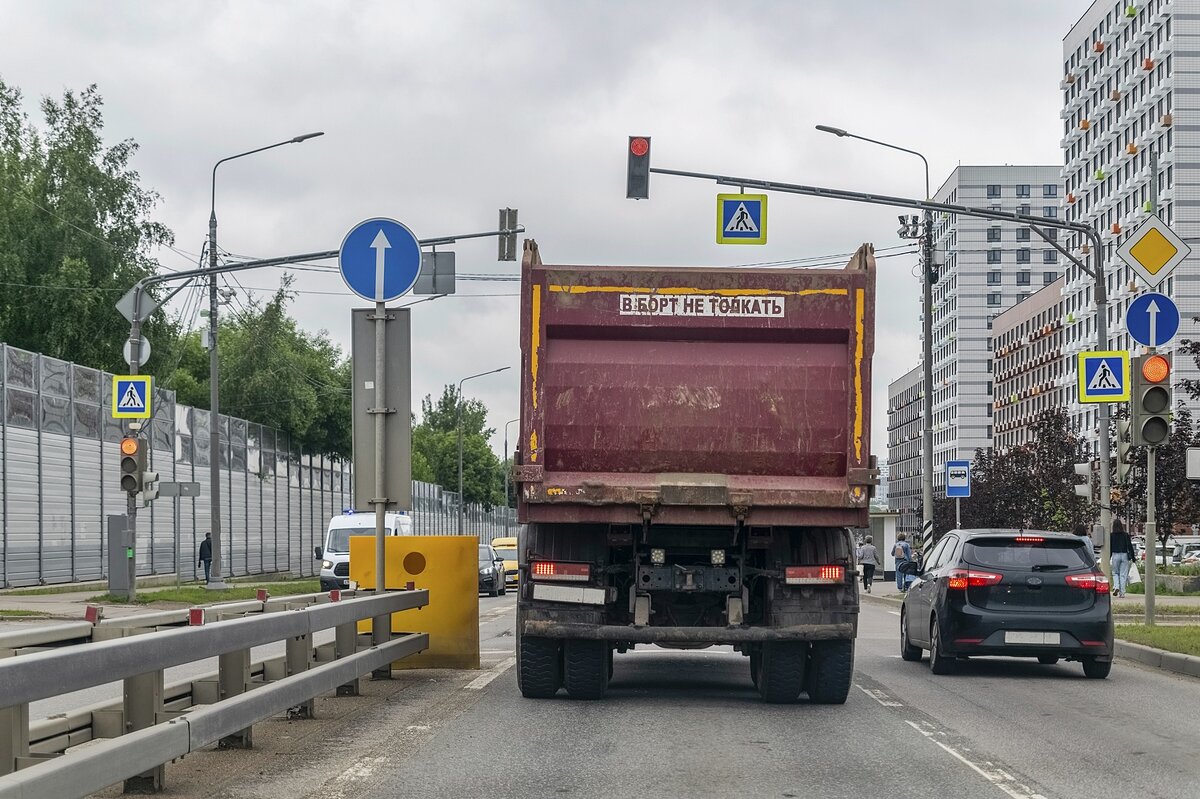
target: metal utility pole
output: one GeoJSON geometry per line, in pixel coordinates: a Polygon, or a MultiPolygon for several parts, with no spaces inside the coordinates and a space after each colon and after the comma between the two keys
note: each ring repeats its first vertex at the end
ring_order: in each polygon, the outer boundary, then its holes
{"type": "Polygon", "coordinates": [[[215,163],[212,170],[209,230],[209,329],[208,341],[210,349],[210,492],[212,547],[212,559],[210,580],[207,587],[214,589],[227,588],[222,578],[223,569],[220,506],[220,431],[219,380],[219,361],[217,348],[218,316],[219,307],[217,285],[218,250],[217,245],[217,219],[215,213],[215,182],[217,169],[223,163],[274,148],[322,136],[324,132],[314,132],[224,158],[215,163]]]}
{"type": "Polygon", "coordinates": [[[510,529],[510,503],[509,491],[510,469],[508,461],[508,431],[510,424],[517,423],[521,420],[519,418],[507,421],[505,424],[504,437],[504,484],[505,506],[505,529],[508,533],[510,529]]]}
{"type": "MultiPolygon", "coordinates": [[[[932,212],[927,208],[923,212],[921,233],[922,327],[923,400],[922,407],[922,510],[921,547],[926,550],[932,540],[933,516],[933,445],[932,426],[933,388],[932,365],[933,356],[932,339],[932,286],[934,279],[932,212]]],[[[925,188],[925,200],[931,201],[929,167],[926,157],[917,151],[851,133],[843,129],[824,125],[817,125],[815,129],[840,137],[852,138],[914,155],[921,159],[924,166],[925,188]]]]}
{"type": "Polygon", "coordinates": [[[466,377],[459,381],[457,395],[458,412],[457,417],[458,451],[458,498],[457,535],[464,535],[464,513],[465,503],[463,477],[463,442],[462,417],[464,401],[462,389],[463,384],[469,380],[507,370],[512,367],[506,366],[466,377]]]}
{"type": "MultiPolygon", "coordinates": [[[[1156,583],[1154,559],[1157,551],[1156,496],[1155,488],[1156,474],[1156,446],[1148,446],[1147,451],[1147,508],[1144,535],[1145,541],[1146,563],[1143,583],[1145,594],[1145,624],[1149,626],[1155,624],[1155,597],[1156,583]]],[[[1149,156],[1151,177],[1150,182],[1150,195],[1151,207],[1157,215],[1159,196],[1158,161],[1156,148],[1152,147],[1149,156]]],[[[1104,558],[1108,559],[1111,555],[1110,534],[1105,537],[1104,558]]],[[[1154,353],[1155,347],[1148,347],[1147,352],[1154,353]]],[[[1137,402],[1136,396],[1130,401],[1137,402]]]]}

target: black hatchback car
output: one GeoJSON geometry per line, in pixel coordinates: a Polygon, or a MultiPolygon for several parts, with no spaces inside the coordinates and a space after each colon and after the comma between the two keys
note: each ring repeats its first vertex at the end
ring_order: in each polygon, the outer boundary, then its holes
{"type": "Polygon", "coordinates": [[[1081,662],[1087,677],[1101,679],[1109,675],[1113,653],[1113,626],[1108,580],[1096,566],[1082,539],[1066,533],[988,529],[984,530],[953,530],[942,537],[927,557],[918,578],[904,597],[900,625],[900,647],[903,660],[919,662],[923,650],[930,650],[930,670],[937,675],[952,672],[958,660],[976,656],[1009,656],[1037,658],[1042,664],[1052,664],[1063,658],[1081,662]]]}

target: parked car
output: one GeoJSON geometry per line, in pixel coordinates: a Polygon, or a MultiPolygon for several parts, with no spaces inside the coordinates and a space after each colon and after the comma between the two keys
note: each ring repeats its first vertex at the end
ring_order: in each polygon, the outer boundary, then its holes
{"type": "Polygon", "coordinates": [[[505,595],[506,591],[504,561],[491,545],[483,544],[479,546],[479,593],[487,592],[490,596],[505,595]]]}
{"type": "Polygon", "coordinates": [[[516,586],[518,581],[517,537],[502,537],[493,539],[491,543],[499,556],[504,560],[505,580],[507,585],[516,586]]]}
{"type": "Polygon", "coordinates": [[[993,655],[1036,658],[1043,664],[1054,664],[1061,658],[1081,662],[1087,677],[1102,679],[1109,675],[1113,653],[1113,627],[1108,579],[1094,566],[1081,539],[1070,534],[1053,532],[988,529],[949,531],[933,548],[917,580],[904,597],[900,623],[900,647],[903,660],[920,661],[923,650],[929,650],[930,670],[936,674],[952,673],[959,659],[993,655]]]}

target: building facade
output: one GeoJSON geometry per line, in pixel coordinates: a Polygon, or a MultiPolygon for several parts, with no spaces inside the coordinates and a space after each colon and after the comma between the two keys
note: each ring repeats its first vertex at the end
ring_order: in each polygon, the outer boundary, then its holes
{"type": "MultiPolygon", "coordinates": [[[[1106,243],[1101,257],[1106,272],[1108,349],[1139,351],[1123,325],[1129,302],[1146,289],[1114,252],[1153,211],[1185,240],[1200,237],[1200,0],[1147,0],[1136,2],[1094,2],[1065,36],[1063,46],[1063,92],[1064,212],[1067,219],[1097,225],[1106,243]],[[1158,154],[1157,197],[1151,172],[1151,152],[1158,154]]],[[[1077,352],[1097,349],[1097,321],[1093,279],[1075,265],[1069,265],[1063,292],[1064,332],[1064,387],[1075,384],[1077,352]]],[[[1200,261],[1194,252],[1157,289],[1174,298],[1184,320],[1176,340],[1162,349],[1170,351],[1179,339],[1196,337],[1195,317],[1200,315],[1200,261]]],[[[1084,440],[1094,445],[1098,435],[1096,406],[1079,404],[1074,390],[1065,397],[1072,421],[1084,440]]],[[[1200,377],[1195,364],[1179,360],[1174,368],[1174,380],[1200,377]]],[[[1071,251],[1083,254],[1085,241],[1074,233],[1068,238],[1071,251]]]]}
{"type": "Polygon", "coordinates": [[[912,536],[919,532],[921,524],[921,435],[922,431],[921,404],[922,393],[921,389],[922,371],[918,366],[890,384],[888,390],[888,415],[887,496],[889,509],[898,514],[898,529],[912,536]]]}
{"type": "Polygon", "coordinates": [[[1043,410],[1066,406],[1071,397],[1071,390],[1062,382],[1066,371],[1062,350],[1064,324],[1061,293],[1066,279],[1060,278],[997,316],[993,323],[993,448],[1002,452],[1032,441],[1032,424],[1043,410]]]}
{"type": "MultiPolygon", "coordinates": [[[[993,403],[993,324],[998,315],[1059,279],[1064,265],[1058,251],[1025,225],[941,214],[934,218],[934,247],[945,256],[933,294],[933,418],[935,495],[944,493],[944,465],[947,460],[973,459],[976,450],[991,448],[994,434],[993,403]]],[[[1062,191],[1058,166],[958,166],[934,196],[936,201],[1048,218],[1060,218],[1062,191]]]]}

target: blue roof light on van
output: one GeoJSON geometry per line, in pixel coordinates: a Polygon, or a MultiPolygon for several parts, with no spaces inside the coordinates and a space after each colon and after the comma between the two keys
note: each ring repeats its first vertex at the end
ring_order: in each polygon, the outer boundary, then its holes
{"type": "Polygon", "coordinates": [[[351,515],[355,514],[356,511],[351,507],[352,508],[347,508],[343,510],[343,515],[351,515]]]}

